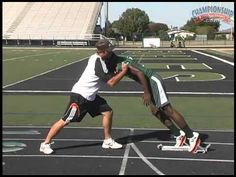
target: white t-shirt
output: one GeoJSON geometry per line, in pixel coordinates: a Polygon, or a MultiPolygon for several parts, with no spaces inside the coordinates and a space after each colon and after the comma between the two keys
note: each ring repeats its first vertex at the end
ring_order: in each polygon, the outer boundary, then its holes
{"type": "Polygon", "coordinates": [[[101,57],[96,53],[90,57],[87,65],[79,80],[76,82],[72,88],[72,92],[75,93],[82,95],[85,98],[90,101],[92,101],[95,99],[96,95],[102,84],[106,83],[112,76],[112,74],[107,72],[109,71],[108,70],[105,61],[101,59],[101,57]]]}

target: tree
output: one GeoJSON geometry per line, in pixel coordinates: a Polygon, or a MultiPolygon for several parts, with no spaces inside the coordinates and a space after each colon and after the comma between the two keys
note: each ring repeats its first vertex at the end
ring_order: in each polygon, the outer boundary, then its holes
{"type": "Polygon", "coordinates": [[[192,32],[196,32],[196,28],[197,26],[194,21],[194,18],[190,18],[192,19],[188,20],[186,24],[182,27],[179,29],[186,30],[192,32]]]}
{"type": "Polygon", "coordinates": [[[115,22],[113,27],[115,27],[123,34],[129,39],[131,39],[134,33],[138,34],[139,33],[143,33],[149,23],[149,18],[147,14],[143,11],[137,8],[130,8],[132,9],[128,9],[124,12],[122,14],[118,21],[115,22]]]}
{"type": "Polygon", "coordinates": [[[187,22],[181,29],[196,33],[197,34],[206,34],[208,37],[208,39],[214,39],[215,37],[215,33],[219,31],[220,23],[219,21],[214,21],[207,19],[204,20],[198,23],[195,23],[194,18],[189,19],[187,22]]]}
{"type": "Polygon", "coordinates": [[[162,23],[149,23],[148,26],[148,30],[149,28],[150,32],[154,32],[158,33],[160,30],[167,31],[168,30],[168,26],[166,24],[162,23]]]}
{"type": "Polygon", "coordinates": [[[161,40],[166,41],[170,40],[169,36],[167,32],[168,31],[160,30],[159,29],[158,36],[160,39],[161,40]]]}
{"type": "Polygon", "coordinates": [[[108,23],[107,28],[107,37],[115,37],[115,33],[112,28],[112,26],[109,20],[108,22],[107,25],[108,23]]]}

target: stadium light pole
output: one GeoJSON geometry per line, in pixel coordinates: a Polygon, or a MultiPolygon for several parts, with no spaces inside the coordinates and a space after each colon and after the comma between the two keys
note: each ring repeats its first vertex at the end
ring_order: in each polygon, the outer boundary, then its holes
{"type": "Polygon", "coordinates": [[[108,28],[107,30],[108,26],[108,2],[106,2],[106,6],[105,19],[105,36],[107,36],[107,34],[108,28]]]}

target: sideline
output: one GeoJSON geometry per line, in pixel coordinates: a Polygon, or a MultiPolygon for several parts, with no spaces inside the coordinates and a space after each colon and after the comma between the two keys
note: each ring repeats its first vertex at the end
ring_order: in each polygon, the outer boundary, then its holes
{"type": "Polygon", "coordinates": [[[190,50],[196,53],[210,57],[223,62],[231,65],[234,66],[234,63],[232,62],[230,62],[221,58],[208,54],[203,53],[198,51],[192,50],[190,50]]]}
{"type": "MultiPolygon", "coordinates": [[[[47,129],[51,127],[51,126],[34,125],[3,125],[2,128],[24,128],[22,129],[27,128],[40,128],[44,129],[45,128],[47,129]]],[[[137,130],[169,130],[165,128],[145,128],[129,127],[113,127],[112,129],[124,130],[128,130],[132,129],[137,130]]],[[[201,131],[199,132],[203,131],[216,132],[230,132],[228,133],[234,132],[234,129],[196,129],[196,131],[201,131]]],[[[78,127],[78,125],[73,126],[69,125],[71,126],[64,127],[64,129],[103,129],[103,127],[78,127]]]]}

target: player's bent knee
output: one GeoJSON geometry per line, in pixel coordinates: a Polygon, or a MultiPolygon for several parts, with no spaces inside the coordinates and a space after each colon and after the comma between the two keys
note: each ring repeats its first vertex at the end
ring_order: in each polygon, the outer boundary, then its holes
{"type": "Polygon", "coordinates": [[[71,121],[64,121],[64,127],[68,125],[70,122],[71,121]]]}
{"type": "Polygon", "coordinates": [[[67,125],[72,121],[74,120],[72,119],[77,119],[80,115],[80,111],[79,107],[76,103],[72,103],[69,107],[67,111],[64,116],[63,120],[65,121],[65,125],[67,125]]]}
{"type": "Polygon", "coordinates": [[[160,112],[159,112],[158,108],[154,107],[156,108],[151,108],[150,110],[152,114],[153,115],[157,117],[159,117],[160,112]]]}
{"type": "Polygon", "coordinates": [[[113,116],[113,111],[111,110],[112,111],[107,111],[102,113],[104,116],[111,117],[113,116]]]}
{"type": "Polygon", "coordinates": [[[57,125],[61,127],[66,127],[64,126],[68,125],[69,122],[67,122],[63,119],[65,118],[61,118],[57,123],[57,125]]]}
{"type": "Polygon", "coordinates": [[[174,113],[174,111],[172,107],[171,106],[167,106],[164,110],[165,114],[169,116],[169,117],[173,117],[172,116],[174,113]]]}

